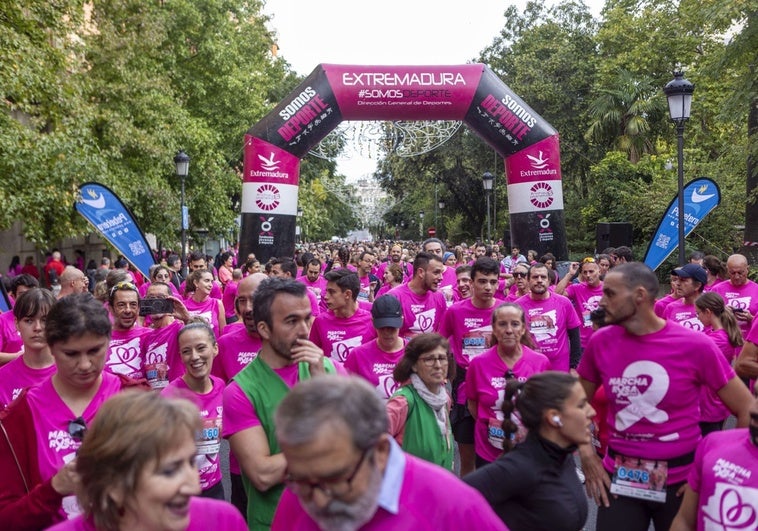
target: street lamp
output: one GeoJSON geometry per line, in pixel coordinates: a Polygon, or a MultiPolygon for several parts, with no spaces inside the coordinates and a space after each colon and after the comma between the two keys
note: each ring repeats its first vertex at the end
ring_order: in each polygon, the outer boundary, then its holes
{"type": "Polygon", "coordinates": [[[188,210],[185,204],[185,180],[188,174],[188,170],[190,161],[190,157],[181,149],[174,158],[176,174],[181,180],[181,275],[186,279],[187,272],[186,263],[186,232],[188,228],[188,210]]]}
{"type": "Polygon", "coordinates": [[[297,220],[296,232],[299,237],[301,244],[304,240],[302,218],[304,212],[302,208],[298,207],[296,212],[297,220]]]}
{"type": "Polygon", "coordinates": [[[487,238],[488,242],[491,241],[491,232],[490,209],[490,197],[492,190],[494,182],[494,176],[489,172],[485,172],[482,176],[482,182],[486,197],[486,206],[487,228],[487,238]]]}
{"type": "MultiPolygon", "coordinates": [[[[438,204],[438,206],[440,214],[440,227],[444,226],[444,217],[443,212],[445,207],[445,203],[444,199],[439,199],[438,204]]],[[[442,239],[442,233],[441,229],[439,233],[440,235],[440,239],[442,239]]]]}
{"type": "Polygon", "coordinates": [[[691,104],[694,85],[682,76],[681,65],[678,64],[674,73],[674,79],[665,85],[663,90],[668,100],[670,118],[676,127],[678,146],[678,218],[679,266],[685,265],[685,238],[684,203],[683,139],[684,126],[690,115],[691,104]]]}
{"type": "Polygon", "coordinates": [[[423,239],[423,222],[425,213],[422,209],[421,211],[419,211],[420,224],[419,225],[419,232],[422,239],[423,239]]]}

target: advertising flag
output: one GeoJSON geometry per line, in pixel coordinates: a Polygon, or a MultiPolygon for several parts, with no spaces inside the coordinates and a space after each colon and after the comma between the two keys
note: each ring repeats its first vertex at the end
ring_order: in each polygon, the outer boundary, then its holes
{"type": "MultiPolygon", "coordinates": [[[[721,198],[719,186],[712,180],[708,178],[698,178],[688,183],[683,189],[684,199],[684,232],[686,237],[720,202],[721,198]]],[[[655,271],[679,245],[678,228],[678,196],[675,195],[660,223],[654,237],[650,242],[643,262],[655,271]]]]}
{"type": "Polygon", "coordinates": [[[75,209],[114,247],[147,278],[149,278],[149,269],[156,262],[144,235],[128,209],[110,189],[100,183],[88,182],[79,186],[79,197],[75,204],[75,209]]]}

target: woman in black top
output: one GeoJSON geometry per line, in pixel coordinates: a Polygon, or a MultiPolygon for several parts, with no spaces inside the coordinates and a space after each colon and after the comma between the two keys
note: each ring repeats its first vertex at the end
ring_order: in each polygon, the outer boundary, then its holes
{"type": "Polygon", "coordinates": [[[576,531],[583,528],[588,514],[587,499],[576,473],[572,454],[578,444],[590,443],[590,425],[595,413],[577,379],[566,373],[549,371],[532,376],[524,383],[513,379],[508,381],[502,408],[505,420],[503,424],[505,453],[494,462],[479,469],[465,477],[464,481],[481,492],[511,531],[576,531]],[[512,416],[514,409],[529,432],[525,441],[513,447],[510,441],[518,428],[512,416]]]}

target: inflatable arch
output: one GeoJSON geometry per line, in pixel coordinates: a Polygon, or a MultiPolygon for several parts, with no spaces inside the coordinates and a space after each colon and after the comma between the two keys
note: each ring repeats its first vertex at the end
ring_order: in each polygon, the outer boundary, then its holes
{"type": "Polygon", "coordinates": [[[557,131],[508,88],[487,66],[480,64],[449,66],[368,66],[321,64],[282,102],[246,133],[244,147],[242,207],[239,253],[243,258],[253,251],[262,263],[275,256],[290,256],[294,253],[300,160],[343,120],[461,120],[504,158],[512,242],[523,250],[534,249],[540,254],[551,251],[560,261],[567,257],[558,135],[557,131]]]}

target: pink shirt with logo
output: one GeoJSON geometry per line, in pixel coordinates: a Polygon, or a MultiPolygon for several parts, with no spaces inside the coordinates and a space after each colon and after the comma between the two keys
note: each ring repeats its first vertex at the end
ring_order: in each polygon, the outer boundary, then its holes
{"type": "Polygon", "coordinates": [[[20,334],[16,328],[14,315],[12,311],[7,311],[7,312],[0,314],[0,352],[9,353],[17,353],[22,351],[23,347],[23,341],[20,334]]]}
{"type": "Polygon", "coordinates": [[[752,442],[748,428],[742,428],[711,433],[701,443],[696,450],[694,463],[687,479],[690,487],[698,494],[697,523],[697,531],[720,530],[755,530],[758,526],[758,474],[755,469],[758,458],[758,448],[752,442]]]}
{"type": "Polygon", "coordinates": [[[565,295],[572,303],[575,311],[581,323],[580,334],[581,347],[585,347],[594,330],[590,318],[590,313],[598,308],[600,300],[603,294],[602,289],[602,281],[595,287],[590,286],[584,282],[571,284],[566,288],[565,295]]]}
{"type": "Polygon", "coordinates": [[[24,388],[37,386],[47,378],[56,372],[56,368],[55,364],[45,368],[39,369],[29,367],[24,360],[22,355],[0,367],[0,410],[17,397],[24,388]]]}
{"type": "Polygon", "coordinates": [[[229,334],[224,334],[218,341],[218,354],[213,362],[212,374],[226,382],[230,380],[241,370],[254,359],[261,347],[261,339],[257,336],[251,336],[244,326],[229,334]]]}
{"type": "MultiPolygon", "coordinates": [[[[466,386],[469,400],[476,402],[475,451],[482,458],[491,462],[498,458],[503,452],[501,427],[504,417],[501,410],[506,381],[505,375],[509,368],[499,355],[496,345],[471,361],[466,376],[466,386]]],[[[520,381],[524,381],[534,374],[548,370],[550,363],[547,357],[522,345],[522,356],[510,369],[520,381]]]]}
{"type": "Polygon", "coordinates": [[[296,279],[305,285],[308,289],[316,298],[319,303],[320,311],[326,311],[326,306],[322,297],[326,290],[327,281],[321,276],[318,277],[315,282],[311,282],[306,276],[301,276],[296,279]]]}
{"type": "Polygon", "coordinates": [[[438,292],[442,294],[445,298],[447,307],[451,306],[455,301],[455,293],[457,286],[457,276],[454,267],[445,266],[443,271],[442,278],[438,286],[438,292]]]}
{"type": "MultiPolygon", "coordinates": [[[[472,360],[489,349],[492,331],[491,320],[492,313],[497,306],[497,303],[490,308],[476,308],[470,299],[466,299],[450,306],[444,315],[438,331],[441,335],[449,340],[450,344],[457,366],[466,369],[472,360]]],[[[457,391],[457,403],[465,405],[467,397],[466,383],[462,381],[457,391]]]]}
{"type": "MultiPolygon", "coordinates": [[[[602,328],[594,334],[585,350],[577,370],[581,377],[597,385],[603,385],[608,399],[607,420],[609,435],[608,446],[620,455],[649,459],[671,459],[683,456],[694,450],[701,438],[699,400],[695,400],[704,386],[718,392],[736,374],[710,338],[667,321],[661,330],[642,336],[634,336],[620,326],[613,325],[602,328]]],[[[691,465],[669,468],[668,484],[684,481],[691,465]]],[[[607,456],[603,462],[607,470],[612,472],[614,460],[607,456]]]]}
{"type": "MultiPolygon", "coordinates": [[[[53,476],[67,463],[74,459],[81,443],[73,439],[69,433],[69,423],[77,417],[62,400],[52,385],[52,376],[36,387],[30,389],[26,396],[31,410],[37,441],[37,452],[40,475],[43,482],[48,480],[53,476]]],[[[81,416],[87,425],[91,424],[97,411],[104,401],[121,390],[121,380],[116,376],[103,371],[99,388],[81,416]]],[[[63,497],[61,515],[65,520],[74,517],[80,512],[75,495],[63,497]]]]}
{"type": "Polygon", "coordinates": [[[105,368],[109,371],[118,374],[122,374],[134,379],[138,379],[145,378],[145,360],[141,348],[141,339],[143,335],[149,333],[150,329],[135,324],[130,330],[113,330],[106,359],[105,368]]]}
{"type": "Polygon", "coordinates": [[[145,364],[145,376],[151,388],[158,390],[165,388],[169,382],[182,376],[185,372],[185,368],[181,359],[178,343],[178,334],[185,324],[177,320],[162,328],[151,329],[141,337],[140,346],[145,364]]]}
{"type": "Polygon", "coordinates": [[[354,348],[344,363],[344,367],[348,372],[362,377],[375,387],[379,396],[384,400],[388,400],[399,387],[398,383],[394,380],[393,373],[395,367],[404,354],[404,347],[394,352],[389,353],[382,350],[377,344],[377,340],[373,339],[367,343],[354,348]]]}
{"type": "Polygon", "coordinates": [[[582,324],[568,298],[551,292],[549,298],[542,300],[532,299],[531,294],[527,294],[516,301],[524,310],[527,325],[539,348],[540,352],[547,356],[551,363],[551,369],[568,373],[570,365],[570,345],[568,335],[568,329],[579,328],[582,324]]]}
{"type": "Polygon", "coordinates": [[[337,317],[332,311],[323,312],[314,319],[309,338],[324,351],[325,356],[344,363],[352,349],[373,339],[376,335],[370,312],[359,307],[354,314],[348,318],[337,317]]]}
{"type": "MultiPolygon", "coordinates": [[[[717,422],[725,420],[731,414],[730,410],[726,407],[715,392],[707,388],[702,388],[700,398],[701,421],[706,422],[717,422]]],[[[730,365],[741,347],[733,347],[729,341],[727,332],[723,329],[715,331],[709,328],[703,332],[711,339],[712,339],[730,365]]]]}
{"type": "MultiPolygon", "coordinates": [[[[216,299],[221,300],[223,296],[222,290],[220,284],[214,279],[212,288],[209,297],[216,299]]],[[[185,292],[186,281],[183,281],[180,285],[179,292],[183,295],[185,292]]]]}
{"type": "Polygon", "coordinates": [[[198,407],[203,424],[203,428],[197,443],[197,450],[198,458],[197,463],[200,479],[201,490],[206,490],[220,482],[222,477],[219,455],[222,432],[223,402],[224,381],[211,375],[212,390],[205,394],[198,393],[189,388],[183,378],[174,379],[161,393],[162,395],[187,399],[191,401],[198,407]]]}
{"type": "Polygon", "coordinates": [[[674,322],[698,332],[703,332],[705,328],[698,318],[695,305],[686,303],[682,298],[667,305],[663,312],[663,318],[669,321],[674,322]]]}
{"type": "MultiPolygon", "coordinates": [[[[740,309],[749,311],[755,317],[758,313],[758,284],[750,280],[745,284],[738,287],[734,286],[730,281],[724,281],[714,287],[711,291],[722,296],[726,304],[734,309],[740,309]]],[[[743,337],[748,333],[750,325],[748,322],[738,319],[738,323],[743,334],[743,337]]]]}
{"type": "Polygon", "coordinates": [[[212,297],[208,297],[203,302],[198,302],[191,298],[184,299],[184,303],[188,311],[191,316],[199,316],[206,320],[212,327],[216,338],[220,337],[219,322],[219,317],[220,311],[219,300],[212,297]]]}
{"type": "Polygon", "coordinates": [[[400,301],[403,313],[403,325],[400,330],[400,337],[408,341],[415,335],[437,331],[447,306],[446,299],[440,292],[429,291],[422,295],[418,295],[411,290],[408,284],[404,284],[391,290],[388,294],[394,296],[400,301]]]}
{"type": "Polygon", "coordinates": [[[235,316],[235,310],[234,301],[236,297],[238,288],[238,281],[231,280],[224,286],[222,301],[225,311],[225,317],[229,320],[235,316]]]}
{"type": "Polygon", "coordinates": [[[678,299],[672,294],[668,294],[655,302],[654,309],[654,313],[659,317],[664,318],[665,308],[670,304],[678,299]]]}

